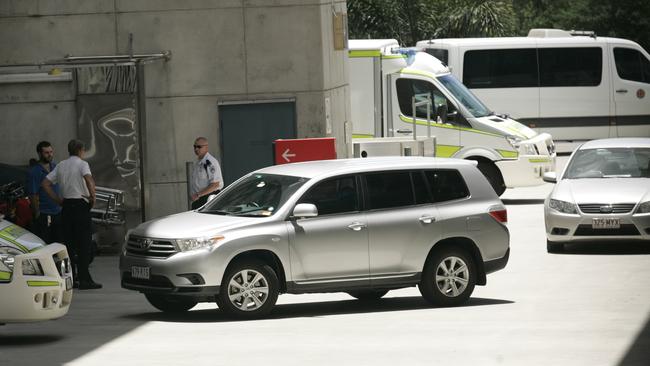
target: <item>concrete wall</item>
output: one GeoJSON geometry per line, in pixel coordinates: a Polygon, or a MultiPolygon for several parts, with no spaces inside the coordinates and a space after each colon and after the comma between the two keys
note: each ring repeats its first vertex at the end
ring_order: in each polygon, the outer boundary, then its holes
{"type": "MultiPolygon", "coordinates": [[[[191,146],[195,136],[204,135],[210,139],[213,153],[219,157],[218,102],[223,101],[260,99],[295,98],[298,137],[336,136],[338,157],[348,157],[350,133],[345,126],[350,114],[347,80],[347,50],[334,50],[332,11],[346,12],[346,1],[313,0],[46,0],[2,0],[0,4],[0,66],[61,58],[68,54],[81,56],[121,54],[127,53],[129,34],[133,34],[134,53],[155,53],[165,50],[173,52],[171,61],[148,64],[145,68],[147,107],[145,164],[149,197],[145,205],[148,218],[181,211],[187,208],[185,162],[195,159],[191,146]],[[330,104],[331,133],[327,133],[326,98],[330,104]]],[[[3,130],[0,146],[0,163],[25,164],[38,140],[48,138],[58,147],[59,157],[64,157],[65,144],[76,132],[76,122],[73,83],[60,82],[25,85],[0,84],[0,126],[3,130]],[[15,136],[22,146],[15,148],[6,143],[7,136],[15,136]]]]}

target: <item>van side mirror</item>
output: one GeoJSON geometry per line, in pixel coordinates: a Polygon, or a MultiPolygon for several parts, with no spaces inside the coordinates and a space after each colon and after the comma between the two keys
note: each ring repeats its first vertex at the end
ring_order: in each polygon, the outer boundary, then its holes
{"type": "Polygon", "coordinates": [[[318,216],[318,212],[317,208],[314,204],[306,203],[301,203],[296,205],[292,213],[292,217],[299,218],[314,217],[318,216]]]}
{"type": "Polygon", "coordinates": [[[544,182],[553,183],[557,183],[557,176],[556,172],[552,171],[553,172],[545,172],[542,177],[542,178],[544,182]]]}

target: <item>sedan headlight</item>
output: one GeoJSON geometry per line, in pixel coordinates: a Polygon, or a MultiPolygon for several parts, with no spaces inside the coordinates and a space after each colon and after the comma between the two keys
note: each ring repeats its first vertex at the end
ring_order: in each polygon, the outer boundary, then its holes
{"type": "Polygon", "coordinates": [[[563,213],[572,214],[577,214],[577,209],[575,204],[560,200],[550,199],[549,202],[549,208],[563,213]]]}
{"type": "Polygon", "coordinates": [[[646,202],[641,203],[637,209],[636,213],[650,213],[650,201],[646,202]]]}
{"type": "Polygon", "coordinates": [[[225,238],[222,236],[214,236],[216,237],[204,238],[197,238],[181,239],[175,240],[180,250],[184,252],[189,251],[215,246],[219,242],[225,238]]]}

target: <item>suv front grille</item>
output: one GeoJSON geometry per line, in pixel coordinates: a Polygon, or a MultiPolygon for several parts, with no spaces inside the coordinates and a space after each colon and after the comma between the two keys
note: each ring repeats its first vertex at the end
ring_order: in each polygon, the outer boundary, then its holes
{"type": "Polygon", "coordinates": [[[629,213],[634,208],[635,204],[633,203],[622,203],[620,204],[580,204],[578,205],[580,209],[583,213],[594,214],[618,214],[629,213]]]}
{"type": "Polygon", "coordinates": [[[168,257],[178,252],[178,251],[172,241],[141,237],[132,235],[127,239],[126,250],[127,254],[164,258],[168,257]]]}

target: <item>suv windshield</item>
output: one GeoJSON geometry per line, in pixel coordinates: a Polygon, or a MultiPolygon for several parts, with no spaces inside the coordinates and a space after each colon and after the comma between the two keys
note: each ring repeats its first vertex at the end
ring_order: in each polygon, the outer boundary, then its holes
{"type": "Polygon", "coordinates": [[[443,76],[437,78],[457,100],[465,106],[472,115],[477,118],[488,116],[493,114],[478,98],[457,79],[450,74],[443,76]]]}
{"type": "Polygon", "coordinates": [[[567,172],[564,178],[570,179],[593,178],[627,178],[650,177],[649,167],[650,155],[650,148],[599,148],[597,149],[586,149],[577,151],[567,167],[567,172]]]}
{"type": "Polygon", "coordinates": [[[218,196],[197,212],[212,214],[258,217],[265,217],[272,216],[286,201],[292,194],[308,180],[308,178],[281,175],[259,174],[252,174],[240,181],[218,196]]]}

